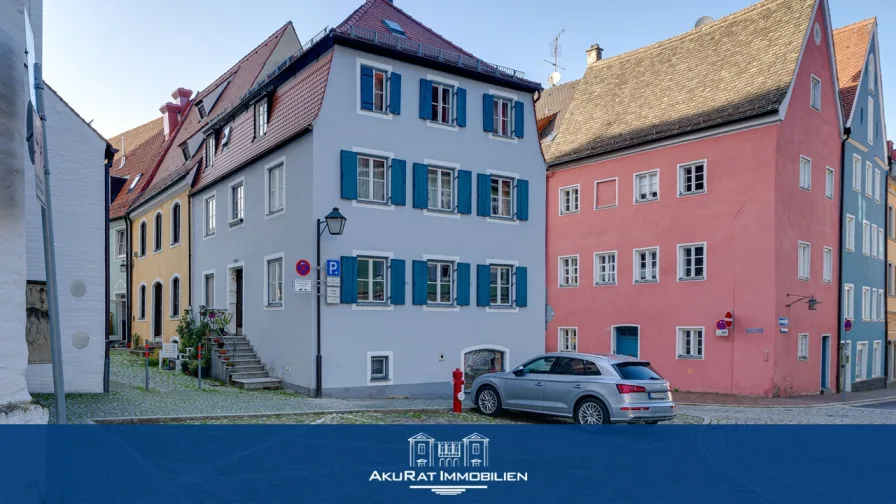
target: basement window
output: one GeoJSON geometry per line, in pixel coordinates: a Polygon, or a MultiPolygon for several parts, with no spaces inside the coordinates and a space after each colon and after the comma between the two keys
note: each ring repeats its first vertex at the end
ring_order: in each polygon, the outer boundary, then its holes
{"type": "Polygon", "coordinates": [[[141,173],[139,174],[138,174],[130,185],[128,191],[129,193],[133,191],[134,190],[142,175],[142,173],[141,173]]]}
{"type": "Polygon", "coordinates": [[[399,24],[393,21],[389,20],[383,20],[384,25],[389,29],[389,31],[395,35],[406,38],[406,34],[399,24]]]}

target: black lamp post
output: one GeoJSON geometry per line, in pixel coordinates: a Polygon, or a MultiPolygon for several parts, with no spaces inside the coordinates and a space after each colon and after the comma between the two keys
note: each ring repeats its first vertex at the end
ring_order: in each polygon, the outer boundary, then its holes
{"type": "Polygon", "coordinates": [[[322,397],[322,365],[321,342],[321,238],[325,229],[332,235],[338,236],[342,234],[345,226],[346,219],[339,211],[339,209],[334,207],[333,210],[322,219],[317,219],[317,252],[316,256],[317,264],[317,297],[316,320],[316,338],[317,342],[316,347],[317,351],[316,356],[316,388],[315,397],[319,398],[322,397]]]}
{"type": "Polygon", "coordinates": [[[800,295],[796,294],[791,294],[787,293],[785,297],[797,297],[798,299],[784,306],[788,308],[792,307],[795,304],[804,300],[805,300],[808,306],[808,310],[813,311],[817,310],[817,306],[820,302],[815,299],[813,295],[805,296],[800,295]]]}

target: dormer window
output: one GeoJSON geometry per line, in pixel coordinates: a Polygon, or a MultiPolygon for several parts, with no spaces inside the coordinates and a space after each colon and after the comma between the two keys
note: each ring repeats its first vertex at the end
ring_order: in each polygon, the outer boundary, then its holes
{"type": "Polygon", "coordinates": [[[126,155],[124,154],[122,154],[120,162],[120,168],[122,168],[125,166],[126,162],[126,155]]]}
{"type": "Polygon", "coordinates": [[[875,88],[875,71],[874,54],[871,54],[869,59],[868,66],[869,90],[873,92],[875,88]]]}
{"type": "Polygon", "coordinates": [[[185,143],[181,147],[183,157],[185,162],[189,161],[191,157],[189,147],[189,145],[185,143]]]}
{"type": "Polygon", "coordinates": [[[388,28],[391,33],[398,36],[406,38],[406,34],[399,24],[393,21],[389,20],[383,20],[384,25],[388,28]]]}
{"type": "Polygon", "coordinates": [[[201,120],[207,117],[207,111],[204,102],[199,102],[197,105],[197,109],[201,120]]]}
{"type": "Polygon", "coordinates": [[[269,117],[268,112],[268,101],[266,97],[255,104],[255,136],[260,137],[265,135],[268,127],[268,121],[269,117]]]}
{"type": "Polygon", "coordinates": [[[214,159],[216,151],[215,132],[213,132],[207,136],[206,143],[206,167],[211,167],[214,163],[214,159]]]}
{"type": "Polygon", "coordinates": [[[229,140],[231,129],[231,124],[223,128],[221,143],[222,152],[226,151],[229,145],[229,140]]]}
{"type": "Polygon", "coordinates": [[[136,175],[136,176],[130,185],[128,191],[129,193],[133,191],[142,176],[142,173],[136,175]]]}

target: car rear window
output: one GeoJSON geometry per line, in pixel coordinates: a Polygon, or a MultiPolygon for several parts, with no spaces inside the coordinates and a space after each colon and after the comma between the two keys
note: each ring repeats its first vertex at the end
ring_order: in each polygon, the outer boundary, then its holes
{"type": "Polygon", "coordinates": [[[614,366],[621,378],[629,380],[662,380],[663,378],[651,367],[649,363],[643,362],[626,362],[617,364],[614,366]]]}

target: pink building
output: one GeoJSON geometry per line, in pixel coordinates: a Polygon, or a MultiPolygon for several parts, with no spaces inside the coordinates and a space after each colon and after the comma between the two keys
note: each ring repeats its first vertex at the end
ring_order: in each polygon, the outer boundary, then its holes
{"type": "Polygon", "coordinates": [[[629,354],[648,360],[679,390],[767,396],[787,396],[818,393],[836,377],[836,357],[830,352],[838,331],[838,244],[842,129],[827,0],[767,0],[667,40],[604,60],[594,53],[548,152],[547,267],[548,301],[556,313],[546,332],[546,349],[629,354]],[[717,333],[716,322],[733,312],[733,328],[717,333]],[[779,316],[788,319],[785,333],[779,327],[779,316]],[[814,298],[812,309],[804,296],[814,298]]]}

